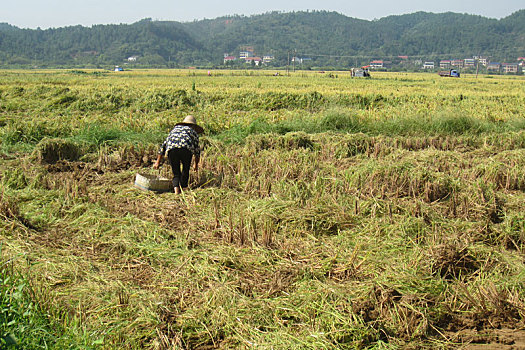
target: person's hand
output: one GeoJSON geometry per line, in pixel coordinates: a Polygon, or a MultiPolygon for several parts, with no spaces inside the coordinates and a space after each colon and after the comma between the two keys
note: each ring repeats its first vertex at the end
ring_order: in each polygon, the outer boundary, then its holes
{"type": "Polygon", "coordinates": [[[159,169],[160,163],[161,165],[162,158],[163,158],[161,154],[159,154],[158,153],[157,158],[153,166],[153,169],[159,169]]]}

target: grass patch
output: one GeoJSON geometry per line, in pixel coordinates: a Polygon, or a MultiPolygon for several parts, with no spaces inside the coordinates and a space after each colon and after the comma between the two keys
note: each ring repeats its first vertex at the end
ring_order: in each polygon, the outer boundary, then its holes
{"type": "Polygon", "coordinates": [[[273,123],[261,118],[256,119],[245,126],[236,125],[229,129],[212,135],[223,141],[238,143],[243,142],[247,136],[257,134],[276,134],[283,135],[290,132],[302,132],[310,134],[329,132],[348,133],[364,133],[369,135],[406,136],[416,135],[421,136],[464,136],[494,133],[505,133],[525,130],[525,119],[519,119],[515,118],[505,122],[481,120],[477,118],[466,116],[462,114],[455,114],[439,113],[426,119],[421,119],[413,117],[401,117],[379,120],[371,120],[360,117],[350,111],[333,110],[326,112],[320,116],[300,117],[283,120],[273,123]]]}
{"type": "Polygon", "coordinates": [[[110,146],[111,147],[115,147],[119,145],[129,146],[130,145],[141,146],[153,144],[160,144],[166,136],[166,132],[158,130],[147,130],[143,131],[123,130],[118,128],[110,127],[100,124],[90,124],[76,133],[72,136],[68,138],[68,142],[79,145],[88,152],[93,152],[98,150],[102,147],[110,146]]]}
{"type": "Polygon", "coordinates": [[[24,123],[20,121],[9,122],[0,129],[0,138],[2,143],[2,147],[20,144],[36,144],[46,137],[66,137],[70,134],[71,130],[68,126],[53,124],[45,122],[34,122],[24,123]]]}
{"type": "Polygon", "coordinates": [[[52,301],[45,292],[34,287],[28,276],[14,270],[13,264],[4,258],[0,264],[0,349],[25,349],[72,348],[93,349],[99,342],[90,340],[84,333],[77,322],[70,320],[68,315],[53,308],[52,301]]]}

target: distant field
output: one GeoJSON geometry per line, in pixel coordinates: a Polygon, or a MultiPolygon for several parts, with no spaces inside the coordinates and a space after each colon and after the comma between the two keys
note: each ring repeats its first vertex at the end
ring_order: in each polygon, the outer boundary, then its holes
{"type": "MultiPolygon", "coordinates": [[[[307,72],[233,71],[162,70],[112,72],[87,70],[29,71],[0,70],[0,232],[1,246],[0,341],[20,348],[191,349],[237,348],[288,349],[390,349],[449,348],[480,349],[484,343],[503,350],[525,347],[525,77],[506,76],[442,78],[435,74],[373,73],[371,79],[351,78],[349,72],[307,72]],[[205,130],[200,174],[192,173],[191,190],[180,196],[143,192],[132,186],[136,172],[150,172],[158,147],[171,128],[187,114],[193,114],[205,130]]],[[[171,174],[166,163],[160,173],[171,174]]]]}

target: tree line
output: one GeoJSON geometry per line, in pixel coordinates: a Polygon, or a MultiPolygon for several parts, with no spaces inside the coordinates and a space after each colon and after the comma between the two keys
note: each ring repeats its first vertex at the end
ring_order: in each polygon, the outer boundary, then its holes
{"type": "Polygon", "coordinates": [[[490,57],[492,61],[514,62],[519,57],[525,56],[525,10],[521,10],[500,20],[473,15],[450,13],[439,14],[420,12],[404,15],[386,17],[370,21],[351,18],[338,13],[325,11],[273,12],[251,16],[231,16],[188,22],[142,20],[132,24],[82,26],[42,29],[23,29],[4,23],[0,24],[0,67],[87,67],[100,68],[123,64],[129,57],[136,56],[137,60],[132,63],[139,67],[184,67],[189,65],[210,67],[223,65],[223,54],[228,53],[236,56],[244,46],[252,46],[257,55],[272,55],[276,58],[272,64],[276,66],[286,66],[291,53],[311,58],[311,64],[318,66],[352,66],[374,59],[394,58],[401,56],[442,59],[465,58],[475,55],[490,57]]]}

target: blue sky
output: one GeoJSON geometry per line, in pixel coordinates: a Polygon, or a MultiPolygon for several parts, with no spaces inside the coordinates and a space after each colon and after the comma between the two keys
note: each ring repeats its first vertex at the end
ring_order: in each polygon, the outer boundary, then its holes
{"type": "Polygon", "coordinates": [[[0,22],[5,22],[23,28],[39,28],[61,27],[73,25],[80,25],[132,23],[144,18],[159,20],[191,21],[205,18],[209,19],[231,14],[250,15],[273,11],[325,10],[338,12],[350,17],[365,19],[373,19],[388,16],[423,11],[438,13],[445,12],[469,13],[492,18],[500,18],[505,17],[518,10],[525,8],[525,0],[442,0],[438,1],[380,0],[369,1],[333,0],[311,0],[293,1],[271,0],[229,0],[225,1],[197,0],[188,1],[175,0],[29,0],[0,0],[0,22]]]}

